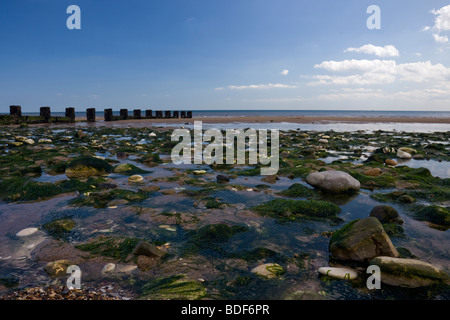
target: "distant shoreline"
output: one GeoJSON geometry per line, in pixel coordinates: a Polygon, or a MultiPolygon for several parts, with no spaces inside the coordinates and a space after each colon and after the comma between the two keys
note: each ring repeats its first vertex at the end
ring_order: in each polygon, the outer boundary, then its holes
{"type": "MultiPolygon", "coordinates": [[[[103,123],[105,125],[142,123],[157,124],[165,123],[168,124],[193,124],[194,121],[201,121],[205,123],[278,123],[286,122],[293,123],[307,124],[346,123],[425,123],[450,124],[450,118],[415,117],[408,118],[404,117],[346,117],[338,116],[334,117],[330,116],[253,116],[203,117],[194,117],[190,119],[181,118],[155,119],[134,119],[105,122],[103,117],[97,117],[96,120],[103,123]]],[[[86,117],[78,117],[75,121],[80,122],[86,121],[86,117]]]]}

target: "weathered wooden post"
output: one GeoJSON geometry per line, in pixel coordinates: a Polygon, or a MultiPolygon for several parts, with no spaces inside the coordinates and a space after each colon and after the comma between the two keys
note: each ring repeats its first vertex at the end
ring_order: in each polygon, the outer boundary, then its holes
{"type": "Polygon", "coordinates": [[[181,118],[186,118],[186,112],[185,111],[181,111],[181,118]]]}
{"type": "Polygon", "coordinates": [[[165,116],[163,117],[167,118],[171,118],[171,111],[165,111],[165,116]]]}
{"type": "Polygon", "coordinates": [[[113,121],[113,111],[110,107],[109,109],[104,109],[104,120],[107,121],[113,121]]]}
{"type": "Polygon", "coordinates": [[[134,109],[133,111],[133,115],[135,119],[141,119],[141,110],[139,109],[134,109]]]}
{"type": "Polygon", "coordinates": [[[161,119],[163,116],[163,112],[161,111],[156,111],[156,117],[157,119],[161,119]]]}
{"type": "Polygon", "coordinates": [[[146,110],[145,113],[145,117],[150,119],[153,118],[152,114],[152,110],[146,110]]]}
{"type": "Polygon", "coordinates": [[[95,122],[96,120],[96,112],[95,108],[90,108],[86,109],[86,114],[87,122],[95,122]]]}
{"type": "Polygon", "coordinates": [[[10,115],[16,117],[22,117],[21,106],[13,105],[14,106],[10,106],[10,115]]]}
{"type": "Polygon", "coordinates": [[[51,116],[51,112],[50,107],[41,107],[40,110],[40,117],[44,118],[45,123],[46,122],[49,122],[49,120],[51,116]]]}
{"type": "Polygon", "coordinates": [[[173,114],[173,118],[179,118],[179,111],[174,111],[173,114]]]}
{"type": "Polygon", "coordinates": [[[192,111],[187,111],[186,118],[192,118],[192,111]]]}
{"type": "Polygon", "coordinates": [[[21,117],[22,117],[21,106],[19,106],[13,105],[15,106],[10,106],[10,116],[14,117],[13,118],[14,123],[18,124],[21,117]]]}
{"type": "Polygon", "coordinates": [[[127,120],[128,118],[128,109],[120,109],[120,119],[123,120],[127,120]]]}
{"type": "Polygon", "coordinates": [[[73,123],[75,120],[75,109],[73,107],[69,107],[65,109],[65,117],[70,118],[73,123]]]}

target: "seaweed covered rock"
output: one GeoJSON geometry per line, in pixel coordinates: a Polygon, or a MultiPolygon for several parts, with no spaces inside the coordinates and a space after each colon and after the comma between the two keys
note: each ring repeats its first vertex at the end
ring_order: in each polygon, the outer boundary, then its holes
{"type": "Polygon", "coordinates": [[[46,230],[48,234],[58,239],[66,237],[74,227],[75,226],[75,222],[73,220],[64,218],[65,219],[60,219],[49,222],[43,225],[44,230],[46,230]]]}
{"type": "Polygon", "coordinates": [[[334,193],[341,193],[358,191],[360,188],[360,182],[354,178],[349,174],[342,171],[333,170],[329,171],[315,172],[309,174],[306,178],[306,182],[312,186],[320,189],[327,192],[334,193]]]}
{"type": "Polygon", "coordinates": [[[66,168],[65,173],[68,178],[85,178],[93,176],[102,176],[107,174],[111,172],[112,168],[110,164],[103,160],[93,157],[82,157],[74,160],[69,163],[66,168]]]}
{"type": "Polygon", "coordinates": [[[198,300],[206,296],[206,290],[200,282],[196,281],[190,280],[184,275],[173,275],[171,276],[158,278],[148,282],[143,286],[142,291],[141,299],[162,300],[198,300]]]}
{"type": "Polygon", "coordinates": [[[379,266],[381,271],[381,282],[394,286],[414,288],[428,286],[448,280],[448,275],[431,264],[415,259],[408,259],[380,256],[370,261],[370,264],[379,266]]]}
{"type": "Polygon", "coordinates": [[[403,224],[403,220],[399,217],[397,210],[390,206],[385,205],[381,205],[373,208],[370,213],[370,216],[373,217],[377,218],[381,223],[394,223],[403,224]]]}
{"type": "Polygon", "coordinates": [[[333,259],[346,261],[348,260],[353,261],[366,262],[378,256],[383,256],[398,257],[398,253],[378,219],[374,217],[370,217],[362,219],[351,221],[334,233],[330,241],[329,249],[330,255],[333,259]]]}
{"type": "Polygon", "coordinates": [[[131,175],[148,173],[148,171],[141,169],[138,167],[132,164],[126,163],[122,163],[124,164],[120,164],[115,167],[114,166],[113,172],[115,173],[131,175]]]}
{"type": "Polygon", "coordinates": [[[284,196],[291,197],[312,197],[316,195],[316,191],[313,189],[307,187],[299,183],[294,183],[286,190],[281,191],[279,194],[284,196]]]}
{"type": "Polygon", "coordinates": [[[338,206],[330,202],[315,200],[302,200],[280,199],[275,199],[252,208],[257,212],[263,215],[267,215],[272,217],[291,220],[302,219],[329,219],[337,221],[341,221],[342,220],[336,216],[341,210],[338,206]]]}
{"type": "Polygon", "coordinates": [[[432,205],[430,206],[426,206],[419,209],[416,214],[416,218],[419,220],[432,222],[432,223],[443,226],[447,228],[450,227],[450,208],[443,207],[436,205],[432,205]]]}

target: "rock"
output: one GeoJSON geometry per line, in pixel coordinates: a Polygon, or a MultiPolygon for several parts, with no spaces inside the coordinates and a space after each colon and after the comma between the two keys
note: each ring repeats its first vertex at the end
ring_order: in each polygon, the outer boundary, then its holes
{"type": "Polygon", "coordinates": [[[269,263],[261,265],[260,265],[251,270],[251,272],[256,274],[264,278],[271,279],[279,276],[285,273],[285,271],[279,264],[273,263],[269,263]]]}
{"type": "Polygon", "coordinates": [[[14,141],[20,142],[24,142],[27,138],[23,136],[17,136],[13,138],[16,140],[14,141]]]}
{"type": "Polygon", "coordinates": [[[325,144],[329,142],[327,139],[319,139],[318,142],[320,143],[324,143],[325,144]]]}
{"type": "Polygon", "coordinates": [[[320,137],[323,139],[330,139],[331,137],[327,135],[324,135],[320,137]]]}
{"type": "Polygon", "coordinates": [[[111,172],[112,168],[106,161],[92,157],[82,157],[74,160],[69,163],[66,168],[65,173],[68,178],[86,178],[92,176],[101,176],[111,172]]]}
{"type": "Polygon", "coordinates": [[[160,190],[160,187],[156,185],[148,185],[150,186],[146,186],[139,188],[139,191],[144,192],[155,192],[160,190]]]}
{"type": "Polygon", "coordinates": [[[156,137],[156,133],[153,132],[149,134],[149,137],[156,137]]]}
{"type": "Polygon", "coordinates": [[[395,153],[396,150],[394,149],[396,148],[384,147],[382,150],[383,153],[386,154],[391,153],[395,153]]]}
{"type": "Polygon", "coordinates": [[[353,280],[357,278],[357,273],[354,271],[350,269],[345,268],[327,267],[322,267],[318,269],[319,273],[327,276],[342,279],[353,280]]]}
{"type": "Polygon", "coordinates": [[[18,237],[24,237],[32,235],[38,231],[38,228],[27,228],[25,229],[24,229],[20,231],[15,235],[18,237]]]}
{"type": "Polygon", "coordinates": [[[351,221],[334,233],[330,241],[329,249],[331,257],[338,260],[365,261],[369,261],[375,257],[380,256],[385,256],[398,257],[399,254],[393,245],[389,237],[384,230],[383,227],[378,219],[374,217],[370,217],[362,219],[351,221]]]}
{"type": "Polygon", "coordinates": [[[379,205],[381,206],[377,206],[372,209],[369,216],[377,218],[381,223],[394,223],[401,224],[404,222],[400,218],[398,213],[393,207],[385,205],[379,205]]]}
{"type": "Polygon", "coordinates": [[[390,159],[386,159],[385,162],[386,165],[395,166],[397,165],[397,162],[394,160],[390,159]]]}
{"type": "Polygon", "coordinates": [[[301,150],[301,154],[307,159],[314,159],[316,158],[315,149],[313,148],[305,148],[301,150]]]}
{"type": "Polygon", "coordinates": [[[413,196],[407,195],[404,195],[400,196],[397,200],[402,203],[411,203],[415,202],[415,198],[411,197],[413,196]]]}
{"type": "Polygon", "coordinates": [[[277,175],[266,175],[268,176],[264,176],[261,180],[261,181],[269,183],[276,183],[277,177],[277,175]]]}
{"type": "Polygon", "coordinates": [[[162,194],[167,195],[171,195],[176,194],[176,191],[173,189],[165,189],[161,191],[162,194]]]}
{"type": "Polygon", "coordinates": [[[152,267],[156,265],[158,260],[154,257],[151,257],[143,255],[139,255],[137,258],[136,263],[139,270],[143,271],[147,271],[151,269],[152,267]]]}
{"type": "Polygon", "coordinates": [[[328,192],[337,193],[356,191],[360,190],[360,182],[347,173],[342,171],[325,171],[321,172],[314,172],[309,174],[306,178],[306,182],[314,187],[321,189],[328,192]]]}
{"type": "Polygon", "coordinates": [[[105,182],[98,185],[99,190],[100,189],[113,189],[118,188],[118,185],[114,183],[105,182]]]}
{"type": "Polygon", "coordinates": [[[415,149],[407,147],[402,147],[397,150],[399,150],[407,153],[411,155],[414,155],[418,152],[415,149]]]}
{"type": "Polygon", "coordinates": [[[75,138],[79,138],[81,139],[87,136],[86,135],[80,128],[76,133],[75,136],[75,138]]]}
{"type": "Polygon", "coordinates": [[[109,263],[107,264],[106,264],[103,268],[101,272],[103,274],[112,273],[116,269],[116,265],[113,263],[109,263]]]}
{"type": "Polygon", "coordinates": [[[67,275],[67,268],[72,264],[67,260],[56,260],[58,261],[48,262],[44,268],[44,271],[52,278],[54,278],[67,275]]]}
{"type": "Polygon", "coordinates": [[[216,176],[217,182],[229,182],[230,180],[230,178],[226,175],[218,175],[216,176]]]}
{"type": "Polygon", "coordinates": [[[366,175],[375,177],[379,175],[381,173],[381,169],[379,168],[372,168],[367,170],[363,173],[366,175]]]}
{"type": "Polygon", "coordinates": [[[381,274],[380,280],[384,283],[394,286],[413,288],[428,286],[430,285],[448,280],[448,275],[431,264],[415,259],[408,259],[379,256],[370,261],[370,264],[380,266],[381,274]]]}
{"type": "Polygon", "coordinates": [[[146,241],[140,241],[136,246],[132,253],[132,254],[137,255],[142,255],[150,257],[160,257],[166,254],[165,252],[157,248],[153,245],[146,241]]]}
{"type": "Polygon", "coordinates": [[[140,175],[133,175],[128,178],[128,182],[133,183],[141,182],[145,179],[140,175]]]}
{"type": "Polygon", "coordinates": [[[131,165],[127,163],[122,163],[124,164],[120,164],[115,167],[114,166],[113,172],[116,173],[121,173],[131,171],[133,169],[132,165],[131,165]]]}
{"type": "Polygon", "coordinates": [[[38,143],[52,143],[52,140],[50,139],[40,139],[39,138],[38,143]]]}
{"type": "Polygon", "coordinates": [[[25,139],[23,142],[30,145],[34,144],[36,142],[32,139],[25,139]]]}
{"type": "Polygon", "coordinates": [[[399,149],[397,152],[397,157],[401,159],[411,159],[412,157],[412,155],[399,149]]]}
{"type": "Polygon", "coordinates": [[[195,170],[194,169],[193,174],[197,175],[201,175],[206,173],[206,171],[204,170],[195,170]]]}
{"type": "Polygon", "coordinates": [[[425,156],[421,154],[414,154],[412,158],[416,160],[424,160],[425,158],[425,156]]]}

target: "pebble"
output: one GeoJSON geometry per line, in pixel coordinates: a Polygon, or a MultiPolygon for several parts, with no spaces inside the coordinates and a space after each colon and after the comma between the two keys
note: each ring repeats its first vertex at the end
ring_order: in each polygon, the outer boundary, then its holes
{"type": "Polygon", "coordinates": [[[133,175],[129,177],[128,180],[130,182],[141,182],[145,179],[140,175],[133,175]]]}
{"type": "Polygon", "coordinates": [[[15,235],[18,237],[24,237],[32,235],[38,231],[38,229],[36,228],[28,228],[24,229],[20,231],[15,235]]]}
{"type": "Polygon", "coordinates": [[[116,265],[113,263],[109,263],[107,264],[103,267],[103,268],[101,272],[102,274],[111,273],[116,269],[116,265]]]}

